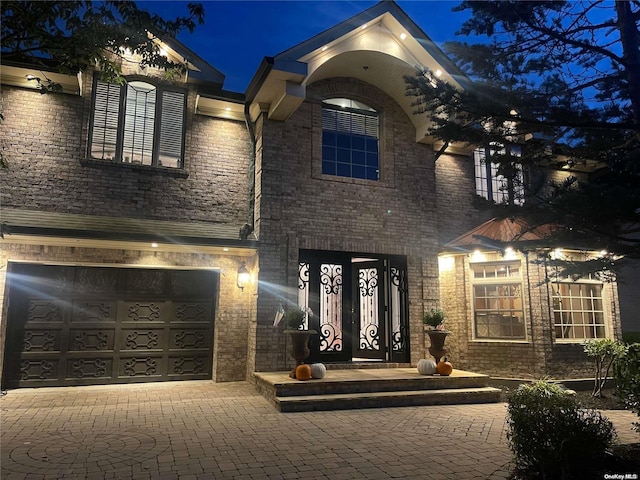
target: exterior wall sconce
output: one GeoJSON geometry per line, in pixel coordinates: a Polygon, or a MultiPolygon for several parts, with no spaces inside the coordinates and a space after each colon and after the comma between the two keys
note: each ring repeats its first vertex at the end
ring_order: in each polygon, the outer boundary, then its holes
{"type": "Polygon", "coordinates": [[[240,265],[238,269],[237,276],[237,286],[243,291],[247,285],[249,281],[250,277],[250,273],[246,266],[244,260],[240,265]]]}

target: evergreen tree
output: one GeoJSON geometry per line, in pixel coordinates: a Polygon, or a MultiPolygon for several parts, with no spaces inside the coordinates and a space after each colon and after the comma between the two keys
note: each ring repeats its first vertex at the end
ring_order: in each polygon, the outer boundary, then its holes
{"type": "Polygon", "coordinates": [[[465,1],[453,11],[471,10],[472,17],[464,23],[459,33],[485,43],[449,42],[444,48],[465,74],[458,78],[461,88],[440,80],[435,72],[423,71],[407,79],[407,94],[414,96],[417,113],[429,116],[432,123],[430,134],[442,142],[441,155],[449,145],[492,145],[487,161],[495,162],[511,187],[519,181],[517,163],[529,173],[524,189],[512,189],[509,199],[500,205],[484,205],[496,209],[496,216],[523,216],[532,228],[543,223],[558,227],[546,246],[582,247],[605,250],[610,253],[586,267],[599,271],[611,269],[620,257],[640,258],[640,1],[465,1]],[[559,168],[571,173],[565,181],[553,183],[543,172],[549,168],[559,168]],[[521,157],[504,146],[521,144],[521,157]]]}

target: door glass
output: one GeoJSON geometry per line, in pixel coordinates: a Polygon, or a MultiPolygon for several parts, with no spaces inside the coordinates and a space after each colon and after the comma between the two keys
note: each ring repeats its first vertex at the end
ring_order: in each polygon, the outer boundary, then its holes
{"type": "Polygon", "coordinates": [[[322,263],[320,269],[320,352],[337,352],[342,351],[343,347],[342,316],[343,290],[343,276],[342,265],[338,264],[322,263]]]}
{"type": "Polygon", "coordinates": [[[304,323],[304,328],[307,329],[309,328],[308,308],[309,308],[309,263],[300,262],[299,265],[298,290],[298,306],[303,308],[308,312],[305,316],[304,323]]]}
{"type": "Polygon", "coordinates": [[[379,293],[378,282],[379,274],[377,268],[363,268],[358,270],[359,274],[358,284],[359,288],[360,322],[359,350],[364,351],[377,351],[380,349],[379,336],[379,306],[378,301],[379,293]]]}
{"type": "Polygon", "coordinates": [[[391,332],[392,349],[395,352],[405,351],[405,340],[403,332],[402,312],[403,312],[406,289],[406,271],[393,267],[390,270],[391,274],[390,291],[391,332]]]}

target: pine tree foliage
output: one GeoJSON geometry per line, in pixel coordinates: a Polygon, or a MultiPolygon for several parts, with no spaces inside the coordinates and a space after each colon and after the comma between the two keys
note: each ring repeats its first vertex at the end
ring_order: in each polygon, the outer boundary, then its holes
{"type": "Polygon", "coordinates": [[[1,1],[2,20],[1,31],[1,50],[3,62],[10,61],[37,63],[46,59],[51,60],[62,74],[84,69],[88,66],[97,66],[105,80],[122,80],[120,66],[124,51],[130,52],[141,57],[141,66],[152,66],[169,70],[185,68],[168,60],[155,40],[175,37],[182,30],[193,31],[197,25],[204,23],[204,10],[201,4],[186,3],[187,15],[169,21],[138,7],[134,1],[111,1],[68,0],[62,1],[1,1]]]}
{"type": "Polygon", "coordinates": [[[415,97],[416,114],[429,115],[432,125],[429,134],[443,143],[442,153],[448,145],[493,145],[487,160],[499,164],[499,173],[517,183],[517,164],[522,164],[526,174],[523,207],[513,193],[503,205],[492,205],[498,216],[523,216],[532,227],[550,223],[559,227],[547,244],[602,249],[610,254],[588,267],[596,270],[611,269],[620,257],[640,259],[640,1],[465,1],[453,11],[469,10],[473,16],[463,24],[459,34],[472,37],[481,43],[449,42],[444,48],[464,74],[456,78],[462,88],[442,81],[434,72],[426,70],[407,78],[407,94],[415,97]],[[553,182],[548,168],[571,172],[565,180],[553,182]],[[522,155],[516,156],[504,145],[521,144],[522,155]]]}

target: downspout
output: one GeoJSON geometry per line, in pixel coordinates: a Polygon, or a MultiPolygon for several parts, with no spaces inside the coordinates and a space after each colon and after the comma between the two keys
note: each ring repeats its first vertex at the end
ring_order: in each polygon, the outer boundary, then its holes
{"type": "Polygon", "coordinates": [[[250,176],[249,181],[249,213],[250,217],[247,223],[250,228],[250,232],[255,231],[255,178],[256,156],[256,137],[254,125],[251,120],[250,109],[251,104],[254,100],[260,88],[266,79],[273,67],[273,57],[264,57],[262,62],[247,88],[245,95],[245,102],[244,109],[245,121],[250,138],[251,146],[251,155],[248,175],[250,176]]]}
{"type": "Polygon", "coordinates": [[[254,125],[251,120],[249,111],[250,103],[247,99],[244,107],[245,121],[249,136],[251,147],[250,158],[250,162],[248,171],[249,179],[249,217],[246,224],[250,225],[250,231],[253,232],[255,227],[255,177],[256,155],[256,141],[254,125]]]}

